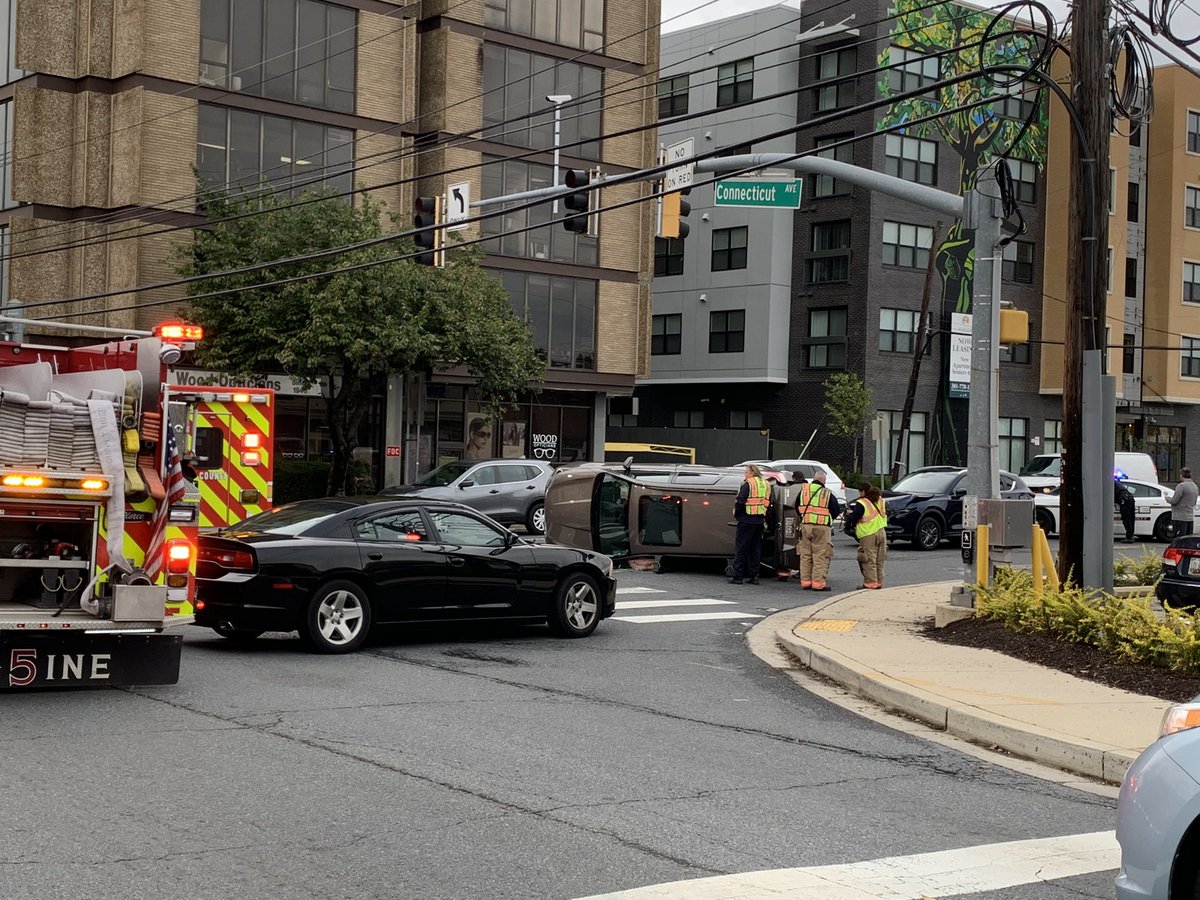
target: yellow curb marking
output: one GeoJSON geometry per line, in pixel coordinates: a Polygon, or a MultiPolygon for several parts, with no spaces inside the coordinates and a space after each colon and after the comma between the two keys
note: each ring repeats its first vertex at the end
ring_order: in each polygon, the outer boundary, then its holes
{"type": "Polygon", "coordinates": [[[835,632],[847,632],[853,629],[857,623],[858,624],[857,620],[809,620],[796,626],[796,630],[822,631],[835,632]]]}

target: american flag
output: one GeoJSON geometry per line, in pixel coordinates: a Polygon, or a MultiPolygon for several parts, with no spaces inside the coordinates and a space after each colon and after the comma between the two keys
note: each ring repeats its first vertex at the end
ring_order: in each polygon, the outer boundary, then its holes
{"type": "Polygon", "coordinates": [[[144,567],[151,580],[155,582],[165,568],[165,552],[166,534],[170,507],[182,500],[185,495],[186,483],[182,470],[173,428],[168,425],[167,432],[166,457],[168,461],[165,484],[166,498],[156,509],[152,522],[152,536],[147,552],[144,567]]]}

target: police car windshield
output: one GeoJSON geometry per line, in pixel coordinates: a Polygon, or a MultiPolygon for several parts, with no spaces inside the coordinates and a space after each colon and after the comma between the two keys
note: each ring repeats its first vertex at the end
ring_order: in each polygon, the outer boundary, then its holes
{"type": "Polygon", "coordinates": [[[947,494],[962,472],[958,470],[947,471],[915,472],[901,479],[891,489],[896,492],[919,494],[947,494]]]}
{"type": "Polygon", "coordinates": [[[416,481],[416,485],[438,487],[450,485],[476,463],[470,462],[450,462],[431,471],[416,481]]]}
{"type": "Polygon", "coordinates": [[[351,508],[353,504],[343,500],[326,499],[323,500],[302,501],[278,507],[251,517],[233,527],[230,532],[261,532],[290,535],[299,535],[331,517],[351,508]]]}

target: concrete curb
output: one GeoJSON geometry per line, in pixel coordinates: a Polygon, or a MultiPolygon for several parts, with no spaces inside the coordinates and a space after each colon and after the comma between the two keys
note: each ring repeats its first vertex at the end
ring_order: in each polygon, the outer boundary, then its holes
{"type": "Polygon", "coordinates": [[[797,623],[810,619],[847,595],[841,595],[806,609],[804,617],[787,616],[790,624],[775,630],[777,643],[801,664],[852,692],[892,711],[897,711],[962,739],[1058,769],[1118,785],[1136,755],[1033,729],[1002,716],[987,713],[967,705],[950,702],[937,695],[897,680],[882,672],[872,670],[843,654],[807,643],[791,631],[797,623]]]}

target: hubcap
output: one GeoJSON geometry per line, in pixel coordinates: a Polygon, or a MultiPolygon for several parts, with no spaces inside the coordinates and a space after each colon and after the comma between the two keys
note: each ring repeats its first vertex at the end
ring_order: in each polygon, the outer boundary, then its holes
{"type": "Polygon", "coordinates": [[[533,530],[540,534],[545,532],[546,517],[544,507],[540,507],[533,512],[532,519],[533,530]]]}
{"type": "Polygon", "coordinates": [[[591,584],[584,582],[578,582],[568,589],[566,597],[566,619],[576,630],[582,630],[590,626],[595,619],[598,611],[598,604],[596,594],[591,584]]]}
{"type": "Polygon", "coordinates": [[[340,590],[331,593],[323,599],[318,610],[317,619],[318,627],[324,639],[331,645],[343,645],[353,640],[361,631],[363,624],[363,608],[358,598],[348,591],[340,590]]]}

